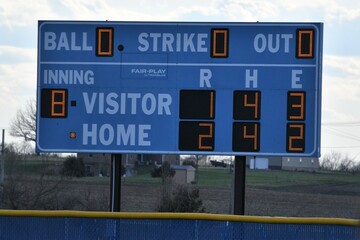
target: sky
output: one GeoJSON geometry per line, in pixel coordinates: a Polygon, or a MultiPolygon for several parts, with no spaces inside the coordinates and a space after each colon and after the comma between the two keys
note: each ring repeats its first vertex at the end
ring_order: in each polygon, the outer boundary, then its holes
{"type": "Polygon", "coordinates": [[[0,0],[0,129],[6,129],[6,142],[16,140],[8,135],[10,123],[19,109],[24,107],[29,100],[36,98],[37,67],[37,32],[38,20],[77,20],[142,21],[200,21],[223,22],[323,22],[324,26],[322,96],[322,122],[321,149],[322,155],[333,152],[340,152],[352,159],[360,161],[360,33],[360,0],[271,0],[162,0],[34,0],[30,1],[20,0],[0,0]]]}

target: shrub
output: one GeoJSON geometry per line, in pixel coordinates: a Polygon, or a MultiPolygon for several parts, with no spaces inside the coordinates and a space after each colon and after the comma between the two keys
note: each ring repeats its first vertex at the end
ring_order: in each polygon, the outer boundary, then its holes
{"type": "Polygon", "coordinates": [[[157,211],[162,212],[205,212],[205,207],[204,209],[202,201],[203,200],[199,199],[199,189],[197,188],[193,188],[191,189],[185,185],[179,185],[174,192],[173,191],[172,197],[167,197],[162,199],[161,204],[158,206],[157,211]]]}
{"type": "Polygon", "coordinates": [[[87,174],[86,173],[85,165],[82,158],[78,158],[74,156],[68,156],[64,162],[63,164],[62,173],[63,176],[72,177],[83,177],[87,174]]]}

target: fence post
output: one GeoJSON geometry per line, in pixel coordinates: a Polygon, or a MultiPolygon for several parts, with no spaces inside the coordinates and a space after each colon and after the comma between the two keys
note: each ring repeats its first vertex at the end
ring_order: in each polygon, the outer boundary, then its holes
{"type": "Polygon", "coordinates": [[[121,173],[122,155],[120,154],[112,154],[111,157],[111,177],[110,182],[111,180],[110,199],[110,211],[113,212],[120,212],[121,198],[121,173]]]}
{"type": "Polygon", "coordinates": [[[246,169],[246,156],[235,156],[234,169],[234,202],[233,204],[234,208],[234,212],[233,210],[234,215],[244,215],[245,213],[245,189],[246,169]]]}

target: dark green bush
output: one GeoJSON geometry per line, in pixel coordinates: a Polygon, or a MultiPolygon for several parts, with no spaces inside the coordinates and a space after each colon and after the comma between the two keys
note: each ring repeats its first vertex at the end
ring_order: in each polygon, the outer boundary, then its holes
{"type": "Polygon", "coordinates": [[[86,175],[86,171],[84,162],[82,158],[78,158],[74,156],[68,156],[64,162],[63,165],[62,172],[61,172],[63,176],[72,177],[83,177],[86,175]]]}
{"type": "Polygon", "coordinates": [[[202,201],[203,200],[199,199],[199,189],[197,188],[190,188],[185,185],[179,185],[173,193],[171,197],[163,198],[161,204],[158,206],[157,211],[162,212],[205,212],[205,207],[204,209],[202,201]]]}

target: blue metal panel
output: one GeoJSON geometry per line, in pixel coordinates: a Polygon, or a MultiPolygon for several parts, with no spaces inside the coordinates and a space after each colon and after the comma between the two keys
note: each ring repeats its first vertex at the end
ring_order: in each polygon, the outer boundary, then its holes
{"type": "MultiPolygon", "coordinates": [[[[162,23],[140,22],[72,22],[40,21],[38,34],[38,80],[37,151],[54,152],[158,153],[250,155],[301,156],[320,156],[321,76],[322,66],[322,37],[323,25],[319,23],[162,23]],[[214,117],[207,119],[180,119],[180,90],[215,90],[215,95],[204,108],[212,108],[214,117]],[[260,119],[234,120],[234,91],[260,91],[261,96],[258,103],[260,119]],[[197,150],[179,150],[179,121],[211,122],[213,128],[198,125],[198,132],[189,137],[197,150]],[[233,125],[236,121],[260,125],[256,134],[249,126],[239,138],[255,148],[250,151],[239,152],[234,147],[233,125]],[[213,46],[212,29],[228,30],[228,44],[224,47],[228,49],[228,57],[211,57],[213,46]],[[288,91],[305,93],[304,103],[298,102],[289,105],[296,110],[304,112],[302,118],[288,119],[288,91]],[[299,29],[306,31],[302,42],[305,53],[304,57],[297,58],[299,29]],[[98,28],[111,29],[113,36],[97,39],[98,28]],[[59,89],[67,89],[67,98],[52,92],[59,89]],[[110,56],[99,56],[98,47],[104,51],[111,50],[110,56]],[[287,134],[287,127],[290,123],[294,132],[287,134]],[[312,57],[305,56],[309,50],[312,57]],[[251,143],[258,140],[258,145],[251,143]],[[50,93],[42,95],[42,91],[50,93]],[[299,124],[305,127],[301,130],[299,124]]],[[[255,109],[253,100],[248,98],[246,109],[255,109]]]]}
{"type": "Polygon", "coordinates": [[[319,239],[336,240],[344,239],[351,240],[355,240],[359,239],[360,233],[358,226],[314,224],[268,223],[225,221],[188,220],[156,219],[89,218],[71,217],[14,217],[0,216],[0,229],[1,239],[80,239],[85,239],[89,240],[94,239],[146,239],[150,240],[155,239],[170,239],[175,240],[190,239],[209,240],[207,239],[231,240],[236,239],[240,240],[261,239],[311,239],[315,240],[319,239]]]}

